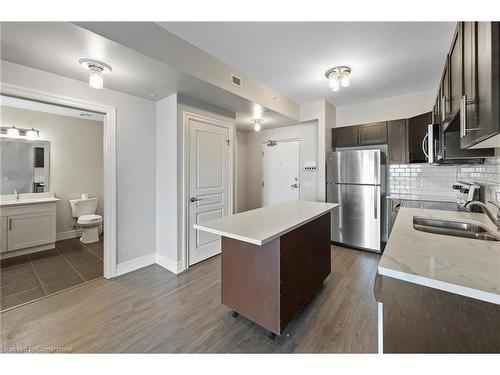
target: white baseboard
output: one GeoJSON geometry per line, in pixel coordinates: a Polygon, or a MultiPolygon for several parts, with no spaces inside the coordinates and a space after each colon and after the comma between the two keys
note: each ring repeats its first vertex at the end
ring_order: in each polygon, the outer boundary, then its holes
{"type": "Polygon", "coordinates": [[[150,265],[155,263],[155,254],[153,253],[121,263],[117,264],[116,271],[116,276],[122,275],[133,271],[150,265]]]}
{"type": "Polygon", "coordinates": [[[156,263],[162,267],[175,274],[179,274],[180,272],[184,271],[182,262],[177,262],[160,254],[156,253],[156,263]]]}
{"type": "Polygon", "coordinates": [[[56,234],[56,241],[64,240],[73,238],[80,237],[82,234],[82,230],[80,229],[76,229],[78,230],[72,230],[64,232],[61,232],[56,234]]]}

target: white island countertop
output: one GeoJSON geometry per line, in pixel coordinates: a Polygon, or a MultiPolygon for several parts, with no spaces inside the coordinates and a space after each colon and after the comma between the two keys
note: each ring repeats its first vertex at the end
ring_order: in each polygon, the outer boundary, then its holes
{"type": "Polygon", "coordinates": [[[493,233],[497,233],[496,228],[485,214],[464,212],[406,208],[402,207],[399,212],[378,268],[380,274],[413,283],[473,298],[500,305],[500,242],[464,238],[419,231],[413,228],[413,217],[417,216],[478,222],[488,227],[493,233]]]}
{"type": "Polygon", "coordinates": [[[339,205],[334,203],[313,202],[309,201],[291,201],[283,203],[252,210],[194,225],[194,228],[200,230],[246,242],[258,245],[262,245],[295,229],[331,211],[339,205]]]}

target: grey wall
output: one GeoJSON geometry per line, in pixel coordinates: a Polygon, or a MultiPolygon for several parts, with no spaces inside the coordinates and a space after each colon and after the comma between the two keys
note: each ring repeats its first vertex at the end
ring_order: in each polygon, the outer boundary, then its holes
{"type": "Polygon", "coordinates": [[[117,264],[155,252],[155,102],[107,89],[99,90],[91,89],[86,83],[1,60],[1,82],[11,84],[66,97],[117,107],[117,264]]]}
{"type": "Polygon", "coordinates": [[[39,130],[39,139],[50,141],[50,177],[49,190],[61,200],[57,203],[56,228],[57,234],[72,231],[74,222],[69,201],[71,199],[80,198],[82,193],[89,193],[90,196],[99,198],[97,214],[103,215],[103,123],[84,119],[3,106],[1,107],[2,121],[12,124],[20,128],[34,128],[39,130]]]}

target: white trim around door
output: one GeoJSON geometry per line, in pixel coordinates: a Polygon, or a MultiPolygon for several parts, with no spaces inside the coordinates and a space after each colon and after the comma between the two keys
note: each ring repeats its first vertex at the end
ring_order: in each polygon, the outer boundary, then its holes
{"type": "Polygon", "coordinates": [[[116,150],[116,107],[103,105],[98,103],[83,101],[78,99],[57,95],[20,86],[8,84],[0,82],[0,95],[10,96],[57,105],[81,109],[104,114],[103,161],[104,215],[104,226],[105,230],[104,241],[104,278],[111,278],[117,276],[116,263],[117,256],[116,211],[116,161],[117,157],[116,150]]]}
{"type": "Polygon", "coordinates": [[[190,150],[189,145],[189,133],[188,124],[190,119],[200,120],[209,124],[225,128],[229,130],[229,196],[229,212],[231,215],[234,211],[234,147],[236,139],[235,128],[235,124],[230,121],[224,121],[215,115],[213,117],[183,110],[182,115],[183,140],[182,183],[182,198],[184,203],[182,206],[182,231],[183,235],[182,242],[182,257],[181,261],[183,268],[178,272],[181,272],[189,267],[189,191],[190,187],[189,172],[189,154],[190,150]]]}

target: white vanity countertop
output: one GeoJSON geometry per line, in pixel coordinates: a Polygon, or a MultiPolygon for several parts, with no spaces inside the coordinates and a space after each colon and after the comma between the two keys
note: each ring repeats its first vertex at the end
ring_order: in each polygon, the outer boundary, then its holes
{"type": "Polygon", "coordinates": [[[295,229],[317,218],[322,215],[331,211],[339,205],[334,203],[313,202],[307,201],[291,201],[272,206],[256,209],[194,225],[194,228],[219,235],[258,245],[262,245],[295,229]]]}
{"type": "Polygon", "coordinates": [[[56,202],[60,201],[60,199],[53,197],[28,198],[22,198],[22,196],[19,200],[13,199],[4,200],[0,200],[0,207],[5,207],[18,206],[34,204],[40,204],[56,202]]]}
{"type": "Polygon", "coordinates": [[[479,240],[422,232],[413,228],[413,216],[417,216],[474,221],[486,225],[493,233],[497,233],[496,227],[491,223],[485,214],[464,212],[406,208],[402,207],[399,212],[388,242],[378,267],[379,274],[441,290],[493,303],[500,304],[500,242],[479,240]]]}

